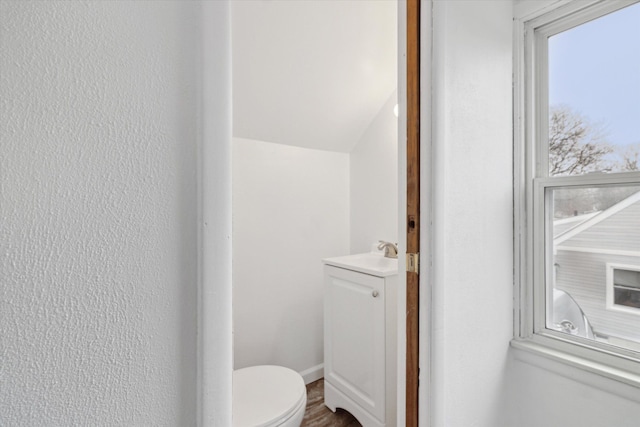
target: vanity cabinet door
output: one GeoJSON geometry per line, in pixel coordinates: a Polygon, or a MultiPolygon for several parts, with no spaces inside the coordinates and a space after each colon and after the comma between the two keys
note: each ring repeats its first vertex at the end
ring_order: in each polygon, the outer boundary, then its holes
{"type": "Polygon", "coordinates": [[[385,417],[385,279],[330,266],[325,267],[325,379],[372,415],[384,423],[385,417]]]}

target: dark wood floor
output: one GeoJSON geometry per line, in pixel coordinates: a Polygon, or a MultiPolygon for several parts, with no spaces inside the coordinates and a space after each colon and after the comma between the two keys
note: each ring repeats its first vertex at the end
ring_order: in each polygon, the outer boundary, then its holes
{"type": "Polygon", "coordinates": [[[307,404],[305,414],[302,422],[301,427],[361,427],[361,424],[349,413],[339,408],[335,414],[324,405],[324,380],[321,379],[307,385],[307,404]]]}

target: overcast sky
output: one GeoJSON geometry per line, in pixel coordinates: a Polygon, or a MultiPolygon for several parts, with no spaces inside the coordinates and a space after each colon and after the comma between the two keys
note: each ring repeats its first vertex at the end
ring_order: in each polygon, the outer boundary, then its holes
{"type": "Polygon", "coordinates": [[[549,93],[550,105],[565,104],[596,122],[604,122],[610,142],[619,145],[626,145],[640,142],[640,2],[608,15],[549,38],[549,93]]]}

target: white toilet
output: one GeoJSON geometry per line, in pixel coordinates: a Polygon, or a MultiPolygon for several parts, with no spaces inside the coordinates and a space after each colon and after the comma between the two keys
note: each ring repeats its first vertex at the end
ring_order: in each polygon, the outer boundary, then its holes
{"type": "Polygon", "coordinates": [[[303,378],[296,371],[280,366],[254,366],[233,371],[233,427],[300,427],[304,414],[307,400],[306,389],[303,378]]]}

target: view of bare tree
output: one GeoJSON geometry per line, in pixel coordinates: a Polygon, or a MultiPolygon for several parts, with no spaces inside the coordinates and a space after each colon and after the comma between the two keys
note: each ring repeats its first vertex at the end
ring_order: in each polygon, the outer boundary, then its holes
{"type": "Polygon", "coordinates": [[[550,110],[549,131],[549,176],[578,175],[593,172],[612,172],[635,171],[640,170],[640,142],[627,146],[614,146],[608,141],[606,132],[603,125],[594,123],[588,118],[565,105],[551,106],[550,110]]]}
{"type": "Polygon", "coordinates": [[[640,143],[628,146],[625,151],[621,154],[621,158],[614,169],[616,171],[636,171],[640,170],[640,143]]]}
{"type": "Polygon", "coordinates": [[[549,133],[549,172],[551,176],[576,175],[592,172],[610,172],[612,167],[605,157],[614,151],[611,145],[607,142],[605,133],[600,126],[591,124],[589,119],[565,106],[552,106],[550,110],[549,133]]]}
{"type": "MultiPolygon", "coordinates": [[[[564,105],[550,107],[549,136],[549,176],[578,175],[595,172],[619,172],[640,170],[640,143],[627,146],[614,146],[608,140],[603,125],[594,124],[586,117],[564,105]]],[[[554,218],[561,218],[604,210],[634,193],[640,190],[639,186],[608,186],[604,187],[561,189],[554,191],[554,218]]]]}

